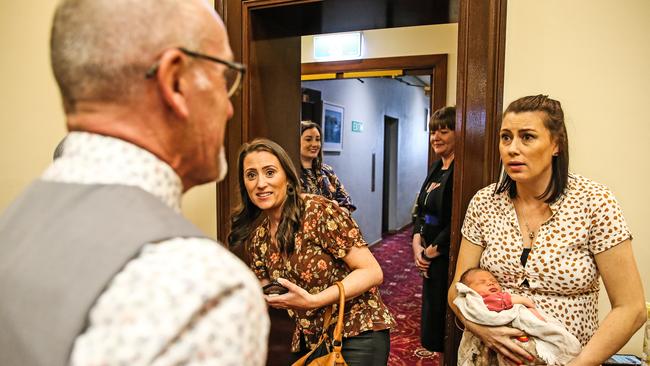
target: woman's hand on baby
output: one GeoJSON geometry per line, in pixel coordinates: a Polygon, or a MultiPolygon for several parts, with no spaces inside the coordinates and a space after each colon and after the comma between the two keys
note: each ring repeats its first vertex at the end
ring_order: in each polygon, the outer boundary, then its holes
{"type": "Polygon", "coordinates": [[[278,278],[277,281],[289,290],[287,293],[280,295],[265,295],[264,297],[268,305],[274,308],[285,309],[294,309],[307,310],[315,308],[314,303],[314,296],[302,288],[288,280],[282,278],[278,278]]]}
{"type": "Polygon", "coordinates": [[[524,349],[515,343],[512,339],[518,337],[527,335],[524,332],[518,329],[504,326],[496,327],[483,326],[466,320],[466,328],[480,338],[486,346],[504,356],[516,365],[524,364],[523,360],[533,360],[534,358],[524,349]]]}

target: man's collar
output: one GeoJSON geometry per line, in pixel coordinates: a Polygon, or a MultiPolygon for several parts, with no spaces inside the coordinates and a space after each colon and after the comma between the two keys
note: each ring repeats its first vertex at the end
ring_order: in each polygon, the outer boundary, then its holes
{"type": "Polygon", "coordinates": [[[180,211],[182,184],[180,178],[170,166],[148,151],[126,141],[112,137],[86,132],[70,132],[63,143],[61,156],[55,160],[42,176],[43,180],[88,184],[118,184],[136,186],[159,198],[166,204],[177,211],[180,211]]]}

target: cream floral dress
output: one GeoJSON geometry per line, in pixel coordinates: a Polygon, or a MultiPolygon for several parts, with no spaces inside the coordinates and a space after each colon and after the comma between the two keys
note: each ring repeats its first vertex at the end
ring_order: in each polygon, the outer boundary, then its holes
{"type": "Polygon", "coordinates": [[[525,266],[520,261],[523,248],[523,239],[513,204],[507,193],[493,195],[495,183],[481,190],[473,197],[468,208],[462,230],[463,236],[471,242],[484,247],[479,266],[494,274],[506,291],[531,298],[541,309],[563,322],[567,328],[584,346],[598,327],[597,311],[598,307],[599,275],[594,256],[617,245],[627,239],[631,239],[631,234],[618,203],[612,193],[604,186],[579,175],[570,173],[566,192],[559,200],[549,205],[553,215],[541,225],[525,266]]]}

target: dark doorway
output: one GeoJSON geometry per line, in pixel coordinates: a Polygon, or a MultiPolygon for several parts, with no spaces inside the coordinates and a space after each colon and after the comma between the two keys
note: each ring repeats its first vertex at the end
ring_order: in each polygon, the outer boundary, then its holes
{"type": "Polygon", "coordinates": [[[388,116],[384,116],[384,149],[383,164],[382,215],[382,235],[391,231],[390,225],[391,221],[390,216],[391,211],[395,206],[396,193],[395,191],[397,174],[398,138],[398,119],[388,116]]]}

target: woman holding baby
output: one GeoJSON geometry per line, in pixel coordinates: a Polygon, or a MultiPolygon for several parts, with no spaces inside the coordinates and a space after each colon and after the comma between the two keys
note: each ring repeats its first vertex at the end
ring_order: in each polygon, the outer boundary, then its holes
{"type": "MultiPolygon", "coordinates": [[[[462,240],[453,283],[469,268],[480,267],[491,272],[507,292],[531,299],[542,312],[560,321],[582,344],[583,350],[569,365],[599,365],[622,347],[645,321],[644,293],[632,250],[632,237],[616,199],[606,187],[577,174],[569,173],[569,149],[563,111],[559,102],[542,95],[519,98],[510,104],[504,113],[499,134],[499,152],[504,171],[500,181],[479,191],[469,204],[462,230],[462,240]],[[598,321],[599,277],[602,277],[612,308],[599,326],[598,321]]],[[[469,331],[489,348],[519,364],[531,359],[531,355],[512,340],[525,334],[520,330],[504,326],[487,326],[467,321],[453,303],[458,293],[453,285],[448,294],[450,306],[469,331]]]]}

